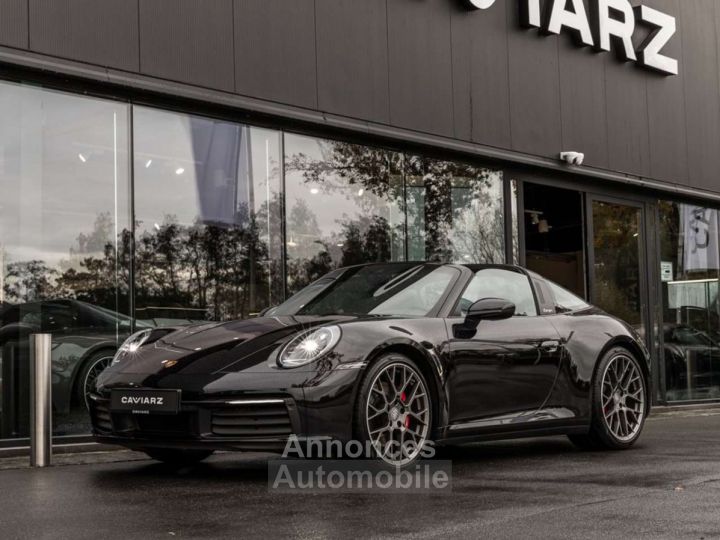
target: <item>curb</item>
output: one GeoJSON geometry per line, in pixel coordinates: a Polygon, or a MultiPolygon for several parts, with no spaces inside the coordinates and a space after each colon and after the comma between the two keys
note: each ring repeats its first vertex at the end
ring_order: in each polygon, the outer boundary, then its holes
{"type": "Polygon", "coordinates": [[[652,407],[649,418],[687,415],[688,416],[696,416],[720,414],[720,403],[706,403],[704,404],[670,405],[668,406],[656,406],[652,407]]]}
{"type": "MultiPolygon", "coordinates": [[[[119,451],[126,450],[118,446],[89,442],[83,443],[74,443],[54,445],[52,449],[53,455],[57,455],[81,453],[119,451]]],[[[0,459],[4,458],[23,457],[29,457],[31,449],[27,446],[17,446],[19,447],[0,448],[0,459]]]]}

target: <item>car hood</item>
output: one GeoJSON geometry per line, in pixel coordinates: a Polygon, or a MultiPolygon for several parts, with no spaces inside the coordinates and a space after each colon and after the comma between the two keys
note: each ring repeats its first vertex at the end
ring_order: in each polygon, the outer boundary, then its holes
{"type": "Polygon", "coordinates": [[[120,373],[177,373],[185,375],[231,372],[247,370],[265,371],[278,369],[274,361],[268,361],[273,352],[297,334],[327,324],[345,324],[363,319],[350,316],[294,316],[290,317],[269,317],[220,323],[207,323],[174,329],[155,342],[144,346],[130,357],[122,360],[115,370],[120,373]]]}

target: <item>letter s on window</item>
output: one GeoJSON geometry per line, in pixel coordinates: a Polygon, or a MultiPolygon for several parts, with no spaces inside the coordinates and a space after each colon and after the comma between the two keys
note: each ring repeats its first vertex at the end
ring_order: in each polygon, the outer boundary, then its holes
{"type": "Polygon", "coordinates": [[[669,75],[678,75],[678,61],[662,54],[661,51],[667,44],[676,32],[676,18],[642,4],[634,9],[636,18],[655,29],[641,46],[638,52],[638,62],[644,66],[669,75]]]}

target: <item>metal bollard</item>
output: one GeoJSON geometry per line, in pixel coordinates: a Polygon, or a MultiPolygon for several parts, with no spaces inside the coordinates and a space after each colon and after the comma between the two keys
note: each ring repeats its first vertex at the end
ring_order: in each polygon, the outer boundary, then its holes
{"type": "Polygon", "coordinates": [[[34,334],[30,336],[31,342],[31,361],[30,372],[31,390],[30,394],[31,428],[31,467],[46,467],[51,465],[52,455],[52,407],[51,384],[51,334],[34,334]]]}

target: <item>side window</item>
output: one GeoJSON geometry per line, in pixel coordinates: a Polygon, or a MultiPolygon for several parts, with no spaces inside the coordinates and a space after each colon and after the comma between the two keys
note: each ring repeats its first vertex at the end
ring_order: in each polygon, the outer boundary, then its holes
{"type": "Polygon", "coordinates": [[[528,277],[521,273],[499,268],[488,268],[479,270],[471,281],[462,295],[454,314],[465,316],[469,307],[478,300],[485,298],[501,298],[513,302],[516,307],[515,316],[537,316],[537,310],[533,293],[528,277]]]}
{"type": "Polygon", "coordinates": [[[77,318],[71,306],[63,304],[48,304],[41,307],[41,327],[43,331],[52,332],[52,331],[67,330],[77,326],[77,318]]]}
{"type": "Polygon", "coordinates": [[[559,313],[579,310],[587,308],[590,306],[585,301],[558,285],[547,280],[546,282],[554,297],[556,308],[559,313]]]}

